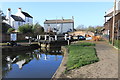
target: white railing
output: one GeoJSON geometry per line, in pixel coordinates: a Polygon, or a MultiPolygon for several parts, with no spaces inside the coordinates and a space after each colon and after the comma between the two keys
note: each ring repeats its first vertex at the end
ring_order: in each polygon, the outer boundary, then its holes
{"type": "Polygon", "coordinates": [[[44,41],[48,40],[51,41],[64,40],[71,40],[71,36],[65,35],[62,36],[58,35],[37,35],[37,40],[46,40],[44,41]]]}

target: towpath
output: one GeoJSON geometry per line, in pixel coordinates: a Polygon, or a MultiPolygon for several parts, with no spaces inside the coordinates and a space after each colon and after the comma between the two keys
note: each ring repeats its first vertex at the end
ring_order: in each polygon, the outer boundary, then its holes
{"type": "Polygon", "coordinates": [[[96,44],[96,48],[95,46],[97,53],[98,58],[99,56],[100,61],[92,64],[81,67],[79,69],[75,69],[70,71],[66,74],[61,77],[68,78],[118,78],[118,50],[114,48],[106,42],[104,41],[100,41],[102,42],[95,42],[96,44]]]}

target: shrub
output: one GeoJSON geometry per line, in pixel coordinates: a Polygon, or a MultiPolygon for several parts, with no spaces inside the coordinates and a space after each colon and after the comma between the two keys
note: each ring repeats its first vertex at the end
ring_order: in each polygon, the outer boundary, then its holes
{"type": "Polygon", "coordinates": [[[7,32],[8,33],[10,33],[14,31],[16,29],[12,28],[9,28],[7,32]]]}
{"type": "Polygon", "coordinates": [[[24,33],[33,33],[33,25],[26,24],[21,26],[17,29],[21,32],[24,33]]]}

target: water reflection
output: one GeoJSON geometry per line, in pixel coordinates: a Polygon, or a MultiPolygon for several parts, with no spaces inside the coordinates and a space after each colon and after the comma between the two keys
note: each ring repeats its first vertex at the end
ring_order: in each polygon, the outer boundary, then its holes
{"type": "Polygon", "coordinates": [[[61,62],[63,55],[62,57],[60,49],[58,50],[59,49],[53,50],[55,49],[50,50],[44,49],[37,49],[29,52],[10,53],[3,53],[2,59],[3,63],[2,61],[3,65],[2,66],[3,78],[51,78],[54,73],[59,66],[61,62]]]}

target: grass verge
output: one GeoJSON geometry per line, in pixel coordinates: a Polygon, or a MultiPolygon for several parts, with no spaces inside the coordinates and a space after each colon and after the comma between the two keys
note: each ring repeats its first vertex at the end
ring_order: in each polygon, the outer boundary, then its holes
{"type": "Polygon", "coordinates": [[[93,63],[99,61],[98,57],[97,57],[95,48],[91,47],[84,47],[86,46],[90,45],[88,46],[94,45],[96,44],[90,43],[80,43],[82,44],[78,43],[78,44],[74,45],[76,44],[68,46],[67,46],[69,50],[68,59],[66,67],[67,67],[66,70],[67,71],[77,68],[78,68],[85,65],[93,63]]]}
{"type": "MultiPolygon", "coordinates": [[[[119,49],[120,49],[120,40],[114,40],[114,46],[119,49]]],[[[112,44],[112,41],[108,42],[111,44],[112,44]]]]}
{"type": "Polygon", "coordinates": [[[76,44],[70,44],[72,45],[85,46],[95,46],[95,43],[83,42],[79,42],[76,44]]]}

